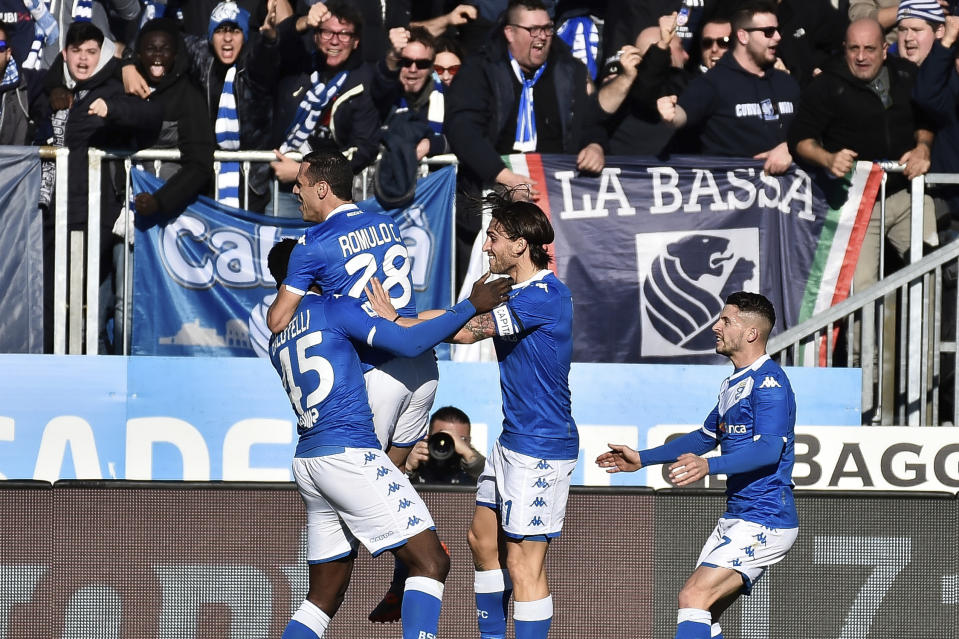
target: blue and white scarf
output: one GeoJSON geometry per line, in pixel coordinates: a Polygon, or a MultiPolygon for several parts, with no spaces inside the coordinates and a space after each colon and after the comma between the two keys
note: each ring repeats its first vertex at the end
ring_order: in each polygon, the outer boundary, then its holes
{"type": "MultiPolygon", "coordinates": [[[[227,71],[218,105],[217,117],[215,123],[215,136],[218,148],[228,151],[236,151],[240,149],[240,126],[233,87],[236,73],[236,66],[232,65],[227,71]]],[[[240,204],[239,194],[240,174],[240,166],[238,162],[221,162],[219,171],[216,177],[216,200],[222,204],[238,208],[240,204]]]]}
{"type": "Polygon", "coordinates": [[[93,0],[74,0],[72,11],[73,22],[87,21],[88,22],[92,20],[92,8],[93,0]]]}
{"type": "Polygon", "coordinates": [[[597,62],[600,34],[596,22],[589,16],[577,16],[564,21],[555,34],[570,46],[572,54],[587,66],[591,79],[595,80],[598,72],[597,62]]]}
{"type": "MultiPolygon", "coordinates": [[[[432,130],[437,134],[442,134],[445,112],[445,101],[444,86],[441,81],[434,77],[432,90],[430,92],[427,102],[427,120],[432,130]]],[[[396,114],[409,110],[409,103],[405,97],[401,97],[397,103],[396,114]]]]}
{"type": "Polygon", "coordinates": [[[332,102],[344,84],[349,73],[348,71],[342,71],[338,73],[326,84],[321,81],[319,71],[314,71],[311,75],[310,80],[312,87],[300,103],[283,143],[280,147],[280,153],[286,153],[292,151],[302,151],[308,139],[313,132],[323,112],[332,102]]]}
{"type": "Polygon", "coordinates": [[[14,58],[12,56],[8,62],[2,79],[0,82],[0,88],[5,88],[9,86],[16,87],[19,83],[20,79],[18,67],[14,58]]]}
{"type": "Polygon", "coordinates": [[[38,70],[42,68],[42,50],[44,45],[56,45],[59,38],[59,29],[57,21],[50,13],[48,8],[49,0],[23,0],[25,6],[29,11],[35,23],[35,36],[23,65],[27,69],[38,70]]]}
{"type": "Polygon", "coordinates": [[[515,75],[522,85],[518,111],[515,138],[513,150],[524,153],[536,151],[537,137],[535,118],[533,87],[545,71],[547,62],[540,66],[534,74],[532,79],[527,79],[518,63],[511,54],[509,54],[511,66],[515,75]]]}

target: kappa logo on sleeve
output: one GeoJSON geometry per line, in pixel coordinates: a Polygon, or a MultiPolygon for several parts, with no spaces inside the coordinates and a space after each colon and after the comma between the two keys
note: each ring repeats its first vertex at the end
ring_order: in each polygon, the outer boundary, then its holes
{"type": "Polygon", "coordinates": [[[763,381],[758,388],[781,388],[781,384],[772,376],[766,376],[763,381]]]}

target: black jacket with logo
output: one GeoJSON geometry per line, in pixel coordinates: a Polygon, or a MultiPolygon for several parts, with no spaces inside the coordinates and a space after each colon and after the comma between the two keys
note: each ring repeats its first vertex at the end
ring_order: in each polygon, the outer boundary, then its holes
{"type": "Polygon", "coordinates": [[[679,98],[678,103],[687,113],[687,126],[702,125],[702,153],[709,155],[751,157],[769,150],[785,141],[799,101],[800,91],[798,83],[787,73],[769,67],[761,76],[746,71],[735,58],[732,50],[720,58],[716,65],[706,73],[693,79],[679,98]]]}

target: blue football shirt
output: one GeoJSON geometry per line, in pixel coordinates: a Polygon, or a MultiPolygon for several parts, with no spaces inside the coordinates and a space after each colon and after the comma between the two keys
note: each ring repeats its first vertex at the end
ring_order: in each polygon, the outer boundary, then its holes
{"type": "MultiPolygon", "coordinates": [[[[410,275],[412,263],[398,228],[390,215],[364,211],[352,204],[336,208],[325,221],[311,226],[299,239],[290,256],[287,276],[283,283],[291,291],[303,295],[315,281],[325,292],[366,300],[365,288],[374,275],[380,281],[400,315],[415,318],[417,314],[415,296],[410,275]]],[[[360,357],[366,368],[377,365],[389,358],[385,355],[361,348],[360,357]]]]}
{"type": "Polygon", "coordinates": [[[789,528],[798,526],[798,519],[792,493],[792,473],[794,462],[794,432],[796,416],[796,405],[793,391],[783,369],[765,354],[750,366],[736,371],[723,381],[716,406],[704,422],[703,431],[718,441],[723,456],[751,443],[758,435],[782,438],[784,445],[777,464],[742,473],[734,473],[727,477],[727,508],[725,516],[747,520],[773,528],[789,528]]]}
{"type": "Polygon", "coordinates": [[[279,374],[298,419],[297,426],[299,437],[295,455],[299,457],[318,456],[335,448],[352,447],[380,448],[375,433],[360,361],[354,344],[358,342],[402,356],[412,357],[425,351],[460,328],[476,312],[471,303],[465,300],[435,319],[407,328],[376,316],[368,304],[348,297],[310,293],[304,296],[287,328],[271,337],[269,351],[271,362],[279,374]]]}
{"type": "Polygon", "coordinates": [[[571,398],[568,380],[572,353],[572,303],[570,290],[550,271],[542,270],[530,279],[513,287],[507,302],[493,310],[497,334],[493,338],[499,364],[504,420],[500,441],[507,448],[526,455],[547,459],[574,459],[579,455],[579,436],[571,411],[571,398]]]}

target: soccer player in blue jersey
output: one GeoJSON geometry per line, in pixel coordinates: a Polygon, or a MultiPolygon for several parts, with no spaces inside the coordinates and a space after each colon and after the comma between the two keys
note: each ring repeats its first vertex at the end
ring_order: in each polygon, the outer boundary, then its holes
{"type": "Polygon", "coordinates": [[[638,452],[626,446],[610,444],[610,450],[597,458],[597,464],[611,473],[636,470],[649,465],[670,463],[670,481],[677,486],[687,486],[710,474],[727,474],[727,508],[702,550],[695,569],[678,594],[679,607],[675,639],[708,639],[722,636],[719,617],[742,594],[748,594],[769,566],[783,559],[798,536],[798,519],[792,491],[796,405],[793,390],[782,368],[765,353],[766,343],[775,321],[775,311],[768,299],[756,293],[738,292],[729,296],[713,330],[716,336],[716,352],[728,357],[736,369],[721,385],[718,401],[701,428],[655,448],[638,452]],[[719,445],[721,454],[707,459],[699,456],[719,445]]]}
{"type": "MultiPolygon", "coordinates": [[[[288,273],[267,315],[268,327],[275,333],[285,329],[304,294],[314,282],[327,292],[365,300],[364,289],[375,276],[389,294],[399,316],[416,317],[416,305],[410,273],[411,263],[406,246],[394,221],[389,215],[360,210],[352,200],[353,173],[349,163],[335,148],[311,152],[301,162],[293,191],[300,200],[302,219],[314,223],[300,239],[290,258],[288,273]]],[[[378,441],[394,463],[403,470],[410,450],[425,434],[438,383],[438,369],[433,352],[428,350],[415,358],[397,358],[381,350],[361,347],[359,352],[378,441]]],[[[371,621],[394,621],[399,618],[406,570],[400,562],[396,562],[392,582],[383,600],[370,615],[371,621]]]]}
{"type": "MultiPolygon", "coordinates": [[[[571,476],[579,453],[578,431],[572,416],[568,379],[572,349],[572,303],[569,289],[550,271],[547,247],[555,236],[546,214],[535,204],[493,194],[487,198],[492,217],[483,250],[489,255],[491,273],[509,275],[515,283],[506,302],[489,312],[472,318],[451,340],[457,343],[470,343],[493,337],[500,369],[504,424],[477,484],[476,507],[468,536],[476,571],[474,580],[480,636],[484,639],[505,638],[507,609],[511,593],[514,600],[514,623],[516,639],[538,639],[547,637],[554,609],[545,570],[545,560],[550,539],[557,537],[562,530],[571,476]]],[[[419,317],[431,317],[435,311],[427,311],[419,317]]],[[[372,299],[375,308],[380,309],[377,299],[372,299]]]]}
{"type": "MultiPolygon", "coordinates": [[[[506,297],[507,282],[484,283],[485,277],[475,284],[471,297],[430,321],[407,329],[378,316],[360,300],[328,294],[306,293],[287,327],[270,339],[270,356],[297,415],[298,442],[293,462],[293,474],[307,510],[307,558],[309,565],[309,592],[282,634],[283,639],[315,639],[320,638],[345,597],[358,545],[361,541],[373,557],[389,549],[409,567],[402,607],[403,639],[433,639],[436,635],[445,578],[449,569],[449,559],[438,540],[430,514],[404,473],[400,472],[380,448],[375,432],[355,341],[408,358],[426,351],[462,326],[473,314],[491,309],[506,297]]],[[[276,281],[282,282],[291,244],[281,241],[267,258],[276,281]]]]}

